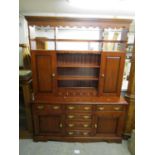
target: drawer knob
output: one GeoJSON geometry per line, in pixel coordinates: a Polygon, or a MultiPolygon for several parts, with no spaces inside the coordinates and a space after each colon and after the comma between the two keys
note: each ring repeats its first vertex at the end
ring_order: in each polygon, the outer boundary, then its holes
{"type": "Polygon", "coordinates": [[[120,107],[114,107],[114,110],[120,110],[120,107]]]}
{"type": "Polygon", "coordinates": [[[88,132],[83,132],[83,135],[86,135],[84,136],[88,135],[88,132]]]}
{"type": "Polygon", "coordinates": [[[43,105],[42,105],[40,105],[36,107],[40,110],[45,108],[44,107],[43,105]]]}
{"type": "Polygon", "coordinates": [[[69,135],[73,135],[75,133],[71,132],[68,132],[69,135]]]}
{"type": "Polygon", "coordinates": [[[73,124],[68,124],[69,127],[73,127],[75,125],[73,124]]]}
{"type": "Polygon", "coordinates": [[[90,110],[90,107],[84,107],[84,110],[90,110]]]}
{"type": "Polygon", "coordinates": [[[97,124],[95,124],[95,128],[97,128],[97,124]]]}
{"type": "Polygon", "coordinates": [[[89,125],[88,124],[84,124],[83,127],[88,128],[89,125]]]}
{"type": "Polygon", "coordinates": [[[97,109],[101,110],[104,110],[104,107],[100,107],[97,109]]]}
{"type": "Polygon", "coordinates": [[[74,117],[74,115],[68,115],[69,120],[70,119],[73,119],[74,117]]]}
{"type": "Polygon", "coordinates": [[[53,109],[56,110],[60,108],[60,106],[53,106],[53,109]]]}
{"type": "Polygon", "coordinates": [[[54,74],[53,72],[52,77],[55,77],[55,73],[54,74]]]}
{"type": "Polygon", "coordinates": [[[104,74],[102,74],[101,77],[104,77],[104,74]]]}
{"type": "Polygon", "coordinates": [[[86,116],[88,115],[82,117],[85,119],[89,119],[90,117],[91,116],[86,116]]]}
{"type": "Polygon", "coordinates": [[[68,109],[71,110],[75,109],[75,107],[73,106],[69,106],[68,109]]]}
{"type": "Polygon", "coordinates": [[[63,126],[61,122],[59,126],[61,129],[63,126]]]}

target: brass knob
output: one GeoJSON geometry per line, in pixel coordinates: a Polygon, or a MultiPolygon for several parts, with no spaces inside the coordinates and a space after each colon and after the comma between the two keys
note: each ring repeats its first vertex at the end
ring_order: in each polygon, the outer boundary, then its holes
{"type": "Polygon", "coordinates": [[[55,73],[54,74],[53,72],[52,77],[55,77],[55,73]]]}
{"type": "Polygon", "coordinates": [[[90,117],[91,116],[86,116],[88,115],[82,117],[85,119],[89,119],[90,117]]]}
{"type": "Polygon", "coordinates": [[[44,106],[42,105],[37,106],[38,109],[44,109],[44,106]]]}
{"type": "Polygon", "coordinates": [[[84,136],[88,135],[88,132],[83,132],[83,135],[86,135],[84,136]]]}
{"type": "Polygon", "coordinates": [[[61,129],[63,126],[61,122],[59,126],[61,129]]]}
{"type": "Polygon", "coordinates": [[[90,110],[90,107],[84,107],[84,110],[90,110]]]}
{"type": "Polygon", "coordinates": [[[71,110],[75,109],[75,107],[73,106],[69,106],[68,109],[71,110]]]}
{"type": "Polygon", "coordinates": [[[60,108],[60,106],[53,106],[53,109],[56,110],[60,108]]]}
{"type": "Polygon", "coordinates": [[[73,132],[68,132],[69,135],[73,135],[75,133],[73,132]]]}
{"type": "Polygon", "coordinates": [[[100,107],[97,109],[101,110],[104,110],[104,107],[100,107]]]}
{"type": "Polygon", "coordinates": [[[87,128],[89,125],[88,124],[84,124],[83,127],[87,128]]]}
{"type": "Polygon", "coordinates": [[[104,74],[102,74],[101,77],[104,77],[104,74]]]}
{"type": "Polygon", "coordinates": [[[72,119],[76,116],[72,115],[68,115],[69,120],[70,119],[72,119]]]}
{"type": "Polygon", "coordinates": [[[120,110],[120,107],[114,107],[114,110],[120,110]]]}
{"type": "Polygon", "coordinates": [[[68,124],[69,127],[73,127],[75,125],[73,124],[68,124]]]}
{"type": "Polygon", "coordinates": [[[95,128],[97,128],[97,124],[95,124],[95,128]]]}

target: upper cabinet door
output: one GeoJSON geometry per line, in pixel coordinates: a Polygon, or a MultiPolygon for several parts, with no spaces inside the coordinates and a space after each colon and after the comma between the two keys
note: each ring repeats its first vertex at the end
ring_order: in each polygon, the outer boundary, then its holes
{"type": "Polygon", "coordinates": [[[32,51],[32,62],[33,80],[33,85],[35,93],[54,93],[56,88],[56,56],[55,51],[32,51]]]}
{"type": "Polygon", "coordinates": [[[99,87],[99,95],[115,95],[119,96],[120,94],[122,82],[123,76],[124,67],[125,57],[125,53],[123,52],[102,52],[101,57],[101,66],[100,70],[99,87]]]}

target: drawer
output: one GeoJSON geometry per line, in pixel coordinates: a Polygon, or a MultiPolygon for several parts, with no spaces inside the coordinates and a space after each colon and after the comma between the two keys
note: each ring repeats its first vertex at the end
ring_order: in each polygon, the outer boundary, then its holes
{"type": "Polygon", "coordinates": [[[82,130],[87,129],[91,129],[92,125],[91,121],[80,122],[74,121],[66,121],[66,125],[65,125],[67,129],[84,129],[82,130]]]}
{"type": "Polygon", "coordinates": [[[93,133],[89,130],[84,130],[86,131],[80,130],[66,130],[66,135],[69,136],[83,136],[81,137],[86,136],[91,136],[92,134],[93,133]]]}
{"type": "Polygon", "coordinates": [[[88,112],[92,111],[92,105],[67,105],[66,108],[67,111],[77,111],[84,112],[88,112]]]}
{"type": "Polygon", "coordinates": [[[97,105],[96,107],[96,111],[123,111],[125,107],[121,105],[97,105]]]}
{"type": "Polygon", "coordinates": [[[67,90],[63,88],[58,88],[57,94],[58,96],[67,97],[74,97],[78,96],[78,97],[95,96],[97,95],[97,93],[96,89],[91,89],[87,88],[83,89],[79,88],[73,89],[75,88],[71,89],[73,88],[67,88],[67,90]]]}
{"type": "Polygon", "coordinates": [[[82,120],[85,121],[93,119],[92,118],[92,117],[91,113],[84,114],[78,113],[67,113],[66,115],[66,119],[69,120],[76,120],[74,119],[78,120],[82,120]]]}
{"type": "Polygon", "coordinates": [[[40,104],[35,104],[34,109],[35,112],[38,113],[45,113],[43,112],[48,113],[52,113],[55,114],[53,113],[59,114],[57,113],[62,113],[62,109],[63,109],[62,105],[52,105],[54,104],[50,105],[40,104]]]}

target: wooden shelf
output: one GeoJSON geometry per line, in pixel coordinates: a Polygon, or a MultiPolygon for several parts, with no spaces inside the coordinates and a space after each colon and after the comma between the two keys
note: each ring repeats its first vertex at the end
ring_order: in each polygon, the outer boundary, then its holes
{"type": "Polygon", "coordinates": [[[101,51],[97,51],[83,50],[57,50],[55,51],[59,54],[101,54],[101,51]]]}
{"type": "Polygon", "coordinates": [[[57,80],[82,80],[80,81],[85,80],[95,80],[95,81],[100,79],[98,77],[90,76],[59,76],[58,75],[57,80]]]}
{"type": "Polygon", "coordinates": [[[93,40],[79,39],[57,39],[54,41],[61,42],[107,42],[120,43],[125,43],[128,41],[124,40],[101,40],[103,39],[99,40],[93,40]]]}
{"type": "MultiPolygon", "coordinates": [[[[93,40],[79,39],[53,39],[43,38],[39,38],[39,40],[45,41],[49,41],[64,42],[105,42],[109,43],[107,42],[112,43],[125,43],[128,41],[126,40],[101,40],[103,39],[97,40],[93,40]]],[[[38,39],[29,39],[32,41],[36,41],[38,39]]]]}
{"type": "Polygon", "coordinates": [[[100,66],[96,64],[58,64],[57,68],[58,67],[63,68],[100,68],[100,66]]]}

